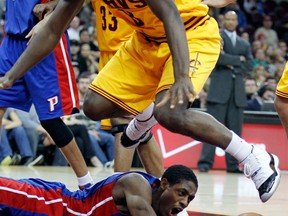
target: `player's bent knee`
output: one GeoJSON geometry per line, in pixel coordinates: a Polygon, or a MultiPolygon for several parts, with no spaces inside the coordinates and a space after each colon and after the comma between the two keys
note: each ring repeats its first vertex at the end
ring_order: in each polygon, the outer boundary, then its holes
{"type": "Polygon", "coordinates": [[[46,120],[42,120],[40,121],[42,126],[49,134],[54,141],[56,145],[60,148],[64,147],[65,146],[70,143],[73,138],[73,135],[70,129],[65,124],[60,117],[58,118],[57,118],[46,120]]]}

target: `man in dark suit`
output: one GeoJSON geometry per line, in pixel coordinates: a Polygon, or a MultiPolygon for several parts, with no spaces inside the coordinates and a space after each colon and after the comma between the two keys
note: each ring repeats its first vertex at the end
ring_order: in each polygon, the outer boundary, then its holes
{"type": "MultiPolygon", "coordinates": [[[[237,35],[236,30],[238,24],[237,15],[234,11],[229,11],[225,13],[224,20],[224,29],[221,35],[224,42],[223,50],[220,55],[215,68],[210,77],[210,85],[207,98],[207,112],[213,116],[219,121],[241,137],[243,118],[243,110],[247,103],[244,85],[244,76],[252,71],[253,67],[253,58],[250,45],[249,43],[237,35]]],[[[203,144],[202,152],[198,164],[199,171],[206,172],[213,167],[215,151],[215,146],[208,144],[203,144]]],[[[227,153],[226,154],[226,158],[227,172],[237,173],[241,172],[239,169],[237,160],[227,153]]]]}

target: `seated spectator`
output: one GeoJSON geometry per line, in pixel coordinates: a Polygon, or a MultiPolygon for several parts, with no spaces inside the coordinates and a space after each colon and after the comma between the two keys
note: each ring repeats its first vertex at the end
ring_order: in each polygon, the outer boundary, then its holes
{"type": "Polygon", "coordinates": [[[80,51],[80,45],[79,41],[75,40],[70,40],[70,49],[72,62],[77,62],[79,53],[80,51]]]}
{"type": "Polygon", "coordinates": [[[256,81],[256,85],[259,86],[265,85],[264,84],[266,80],[266,78],[270,76],[270,74],[263,65],[260,64],[256,66],[253,71],[253,77],[254,77],[256,81]]]}
{"type": "Polygon", "coordinates": [[[258,95],[253,98],[247,102],[247,106],[246,106],[245,110],[256,111],[261,111],[264,103],[272,103],[274,102],[275,94],[275,88],[274,88],[271,86],[267,85],[263,85],[258,91],[258,95]]]}
{"type": "Polygon", "coordinates": [[[242,38],[248,42],[249,44],[250,42],[250,37],[248,32],[242,32],[241,34],[241,38],[242,38]]]}
{"type": "Polygon", "coordinates": [[[247,77],[246,79],[245,77],[245,89],[247,100],[248,101],[252,99],[258,95],[257,92],[258,89],[255,78],[251,77],[247,77]]]}
{"type": "Polygon", "coordinates": [[[271,86],[271,87],[276,89],[277,83],[277,81],[275,77],[274,76],[270,76],[266,78],[264,85],[266,85],[271,86]]]}
{"type": "Polygon", "coordinates": [[[287,44],[284,40],[280,40],[278,44],[278,48],[281,50],[281,54],[283,58],[287,61],[288,59],[288,51],[287,44]]]}
{"type": "Polygon", "coordinates": [[[73,134],[75,138],[77,144],[82,154],[88,165],[91,164],[95,167],[102,168],[103,166],[99,159],[96,155],[96,153],[93,148],[92,145],[88,131],[87,127],[80,121],[76,119],[75,115],[70,115],[72,116],[63,116],[62,118],[65,124],[69,127],[73,134]]]}
{"type": "Polygon", "coordinates": [[[255,69],[258,65],[262,65],[264,68],[268,68],[268,63],[266,59],[265,53],[262,49],[258,49],[255,54],[255,57],[253,63],[255,69]]]}
{"type": "Polygon", "coordinates": [[[263,50],[261,41],[257,40],[254,40],[252,43],[252,51],[254,58],[258,49],[262,49],[263,50]]]}
{"type": "Polygon", "coordinates": [[[4,115],[3,122],[3,126],[4,128],[7,132],[7,136],[9,141],[11,140],[15,141],[15,143],[20,154],[21,158],[19,165],[23,165],[28,166],[36,165],[34,160],[37,158],[34,158],[32,149],[27,135],[25,130],[22,125],[22,123],[19,117],[13,108],[8,108],[4,115]]]}
{"type": "Polygon", "coordinates": [[[0,151],[0,165],[5,166],[13,165],[17,165],[19,164],[21,160],[21,156],[18,154],[13,154],[13,152],[10,145],[7,135],[6,130],[3,128],[2,127],[1,134],[0,151]]]}
{"type": "Polygon", "coordinates": [[[80,37],[80,44],[87,43],[90,45],[91,53],[94,58],[98,61],[99,61],[100,52],[98,46],[98,41],[93,39],[91,39],[91,37],[88,31],[88,29],[84,28],[80,31],[79,35],[80,37]]]}
{"type": "Polygon", "coordinates": [[[32,105],[29,111],[30,112],[26,112],[21,110],[15,109],[16,114],[18,115],[20,119],[28,137],[32,149],[33,155],[34,159],[35,158],[34,162],[38,164],[38,165],[44,163],[44,156],[41,154],[37,155],[38,146],[43,143],[42,142],[45,136],[50,136],[48,133],[42,126],[39,119],[34,105],[32,105]]]}
{"type": "Polygon", "coordinates": [[[75,16],[71,22],[69,26],[67,31],[69,36],[70,40],[75,40],[80,41],[79,33],[82,28],[82,26],[80,24],[80,18],[77,16],[75,16]]]}
{"type": "Polygon", "coordinates": [[[255,38],[258,38],[261,34],[265,36],[266,40],[268,45],[272,45],[273,47],[277,47],[278,41],[278,37],[277,32],[273,29],[272,28],[273,22],[271,17],[266,15],[265,17],[264,15],[262,22],[262,26],[257,29],[256,30],[255,34],[255,38]]]}
{"type": "Polygon", "coordinates": [[[74,73],[76,80],[77,80],[80,74],[79,65],[80,64],[76,61],[72,61],[72,64],[74,73]]]}
{"type": "Polygon", "coordinates": [[[91,49],[89,43],[82,43],[80,47],[80,53],[77,60],[78,61],[80,74],[87,71],[94,73],[96,73],[98,69],[98,63],[96,59],[92,54],[91,49]]]}
{"type": "Polygon", "coordinates": [[[92,135],[91,139],[94,144],[95,145],[92,145],[96,154],[104,166],[106,166],[109,164],[113,163],[114,157],[114,144],[115,140],[114,136],[110,133],[101,129],[101,124],[100,122],[96,122],[96,126],[95,129],[93,129],[89,130],[90,135],[92,135]],[[100,149],[98,147],[99,145],[101,148],[101,152],[100,149]],[[97,143],[96,145],[95,141],[96,139],[97,143]]]}

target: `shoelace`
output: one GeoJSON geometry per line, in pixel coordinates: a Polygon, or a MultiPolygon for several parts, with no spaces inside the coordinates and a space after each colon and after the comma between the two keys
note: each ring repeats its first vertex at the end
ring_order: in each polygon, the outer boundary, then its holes
{"type": "Polygon", "coordinates": [[[264,172],[263,173],[263,169],[259,160],[254,154],[250,154],[246,160],[248,161],[244,164],[244,175],[247,177],[252,179],[255,184],[257,190],[266,179],[266,176],[264,172]]]}

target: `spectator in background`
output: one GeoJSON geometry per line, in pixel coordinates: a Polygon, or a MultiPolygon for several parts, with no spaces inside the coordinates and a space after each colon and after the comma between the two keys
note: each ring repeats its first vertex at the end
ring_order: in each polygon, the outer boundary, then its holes
{"type": "Polygon", "coordinates": [[[269,73],[263,65],[260,64],[256,66],[253,71],[253,77],[254,77],[256,81],[256,85],[259,87],[263,85],[267,77],[271,75],[269,73]]]}
{"type": "Polygon", "coordinates": [[[69,116],[63,116],[62,118],[65,124],[69,127],[73,134],[76,140],[76,142],[87,164],[96,167],[101,168],[103,167],[101,162],[98,157],[97,157],[93,147],[92,148],[92,143],[90,139],[90,134],[89,136],[88,128],[84,125],[82,121],[80,121],[76,118],[77,114],[69,116]]]}
{"type": "MultiPolygon", "coordinates": [[[[21,160],[19,164],[20,165],[30,166],[35,165],[35,159],[39,160],[38,159],[34,157],[32,148],[31,147],[28,137],[24,128],[22,124],[21,120],[13,108],[8,108],[4,115],[3,122],[3,126],[5,129],[7,133],[8,140],[11,141],[13,140],[15,143],[18,151],[21,157],[21,160]]],[[[2,138],[1,141],[2,143],[2,138]]]]}
{"type": "Polygon", "coordinates": [[[44,137],[50,136],[48,133],[42,126],[39,119],[34,105],[32,105],[28,113],[21,110],[15,109],[15,111],[22,123],[22,125],[25,130],[28,137],[31,148],[33,153],[33,157],[35,158],[34,163],[40,164],[45,161],[44,160],[44,156],[40,154],[41,155],[37,155],[38,145],[40,144],[44,137]]]}
{"type": "Polygon", "coordinates": [[[246,106],[245,110],[256,111],[261,111],[264,103],[273,103],[273,102],[275,98],[275,88],[269,85],[263,85],[258,91],[258,95],[247,102],[247,106],[246,106]]]}
{"type": "Polygon", "coordinates": [[[266,85],[271,86],[271,87],[276,89],[277,83],[277,81],[275,77],[274,76],[270,76],[266,78],[264,85],[266,85]]]}
{"type": "Polygon", "coordinates": [[[69,39],[72,40],[80,41],[80,37],[79,35],[80,31],[82,28],[82,26],[80,24],[80,18],[77,16],[75,16],[71,22],[67,31],[69,36],[69,39]]]}
{"type": "Polygon", "coordinates": [[[80,51],[80,45],[79,41],[78,41],[74,39],[75,40],[70,40],[70,50],[72,63],[74,60],[74,62],[78,60],[78,56],[80,51]]]}
{"type": "Polygon", "coordinates": [[[76,61],[73,61],[72,63],[73,69],[75,76],[76,80],[77,80],[80,74],[79,65],[80,64],[76,61]]]}
{"type": "Polygon", "coordinates": [[[280,40],[278,44],[278,47],[281,51],[282,56],[287,62],[288,58],[288,53],[287,44],[284,40],[280,40]]]}
{"type": "Polygon", "coordinates": [[[91,51],[91,47],[90,47],[89,43],[82,43],[80,47],[80,53],[77,60],[79,65],[79,70],[80,74],[84,72],[88,71],[92,73],[97,73],[98,69],[98,63],[96,59],[92,53],[91,51]]]}
{"type": "Polygon", "coordinates": [[[263,17],[262,26],[256,29],[255,36],[255,38],[258,38],[261,34],[265,37],[267,44],[268,45],[272,45],[273,47],[277,47],[278,41],[278,37],[277,32],[273,29],[272,28],[273,22],[271,17],[266,15],[266,16],[263,17]]]}
{"type": "Polygon", "coordinates": [[[19,164],[21,160],[21,156],[18,154],[14,154],[12,149],[11,148],[10,144],[8,139],[6,130],[2,127],[1,134],[0,151],[0,165],[4,166],[13,165],[17,165],[19,164]]]}
{"type": "Polygon", "coordinates": [[[253,63],[254,68],[255,68],[259,65],[261,65],[265,68],[269,67],[268,66],[268,63],[266,59],[265,53],[262,49],[258,49],[257,51],[256,49],[255,57],[253,63]]]}
{"type": "Polygon", "coordinates": [[[252,43],[252,51],[254,58],[256,53],[256,52],[258,49],[262,49],[262,45],[261,41],[257,40],[254,40],[252,43]]]}
{"type": "MultiPolygon", "coordinates": [[[[97,61],[98,61],[100,53],[98,46],[97,40],[91,39],[91,37],[88,31],[88,29],[84,28],[82,30],[81,29],[79,34],[80,38],[80,44],[87,43],[90,45],[91,53],[97,61]]],[[[94,31],[91,33],[94,34],[94,31]]]]}
{"type": "Polygon", "coordinates": [[[223,28],[224,16],[223,14],[219,14],[217,18],[217,22],[219,27],[219,30],[222,31],[224,27],[223,28]]]}
{"type": "Polygon", "coordinates": [[[247,101],[251,100],[252,99],[257,96],[258,87],[257,86],[255,78],[251,77],[253,76],[249,76],[245,78],[245,89],[247,101]]]}
{"type": "MultiPolygon", "coordinates": [[[[224,41],[223,51],[221,52],[215,68],[210,76],[210,84],[207,99],[207,112],[216,118],[220,122],[240,136],[242,132],[243,115],[243,111],[247,103],[245,90],[244,86],[243,77],[253,69],[253,58],[250,45],[248,42],[237,35],[236,30],[238,23],[237,14],[233,11],[227,11],[224,16],[224,30],[221,34],[221,36],[224,41]]],[[[205,143],[203,146],[199,161],[198,162],[198,169],[202,172],[206,172],[212,168],[214,163],[215,146],[205,143]]],[[[238,161],[226,152],[227,172],[235,173],[239,173],[243,172],[238,168],[238,161]]]]}
{"type": "Polygon", "coordinates": [[[250,37],[248,33],[249,32],[242,32],[241,34],[241,38],[242,38],[248,42],[249,44],[250,42],[250,37]]]}

